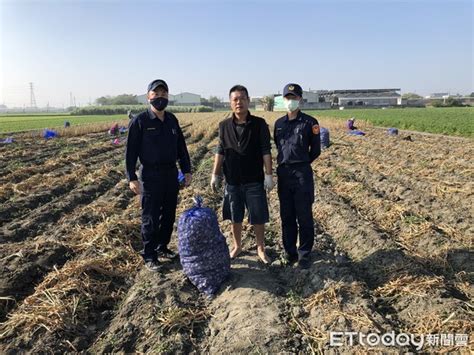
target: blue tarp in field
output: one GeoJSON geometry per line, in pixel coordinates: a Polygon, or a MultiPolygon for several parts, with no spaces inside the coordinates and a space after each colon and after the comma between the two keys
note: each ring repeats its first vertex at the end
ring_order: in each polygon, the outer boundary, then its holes
{"type": "Polygon", "coordinates": [[[351,130],[353,131],[348,131],[349,136],[350,135],[354,135],[363,136],[366,134],[362,131],[358,130],[351,130]]]}
{"type": "Polygon", "coordinates": [[[52,130],[45,129],[43,133],[43,138],[47,139],[51,139],[53,138],[58,137],[58,133],[56,131],[52,130]]]}
{"type": "Polygon", "coordinates": [[[2,140],[0,140],[0,143],[3,144],[10,144],[14,142],[14,141],[13,137],[8,137],[2,140]]]}
{"type": "Polygon", "coordinates": [[[398,135],[398,129],[396,128],[388,128],[387,133],[387,134],[392,135],[398,135]]]}

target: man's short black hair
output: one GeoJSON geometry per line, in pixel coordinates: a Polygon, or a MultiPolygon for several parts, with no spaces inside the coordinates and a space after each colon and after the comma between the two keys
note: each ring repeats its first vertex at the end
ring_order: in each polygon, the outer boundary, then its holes
{"type": "Polygon", "coordinates": [[[231,96],[232,92],[238,91],[243,92],[246,94],[247,98],[249,98],[249,96],[247,88],[242,85],[235,85],[230,89],[229,93],[229,97],[231,96]]]}

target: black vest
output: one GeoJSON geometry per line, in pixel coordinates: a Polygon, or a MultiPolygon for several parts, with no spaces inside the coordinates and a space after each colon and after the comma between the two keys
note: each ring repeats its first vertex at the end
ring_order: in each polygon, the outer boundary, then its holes
{"type": "Polygon", "coordinates": [[[224,163],[223,165],[226,182],[231,185],[236,185],[248,183],[263,182],[264,178],[262,149],[260,139],[261,134],[260,130],[266,126],[266,122],[261,118],[253,116],[249,114],[246,125],[240,139],[237,138],[233,122],[233,116],[221,122],[219,126],[219,134],[224,152],[224,163]]]}

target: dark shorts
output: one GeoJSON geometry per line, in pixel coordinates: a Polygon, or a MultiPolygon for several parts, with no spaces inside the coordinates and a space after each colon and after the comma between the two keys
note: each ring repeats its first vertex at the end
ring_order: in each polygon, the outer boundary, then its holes
{"type": "Polygon", "coordinates": [[[248,219],[250,224],[255,225],[263,224],[269,222],[269,214],[267,201],[263,183],[247,183],[249,184],[233,185],[226,185],[223,206],[223,220],[230,220],[234,223],[242,223],[246,207],[248,211],[248,219]]]}

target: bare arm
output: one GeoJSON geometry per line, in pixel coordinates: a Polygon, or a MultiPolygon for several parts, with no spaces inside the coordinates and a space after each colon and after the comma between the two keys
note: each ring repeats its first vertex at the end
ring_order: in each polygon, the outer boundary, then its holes
{"type": "Polygon", "coordinates": [[[264,166],[265,174],[268,175],[272,175],[272,161],[271,154],[267,154],[263,155],[264,166]]]}
{"type": "Polygon", "coordinates": [[[215,157],[213,169],[213,174],[216,175],[221,176],[222,174],[222,168],[223,164],[224,156],[220,154],[215,154],[215,157]]]}

